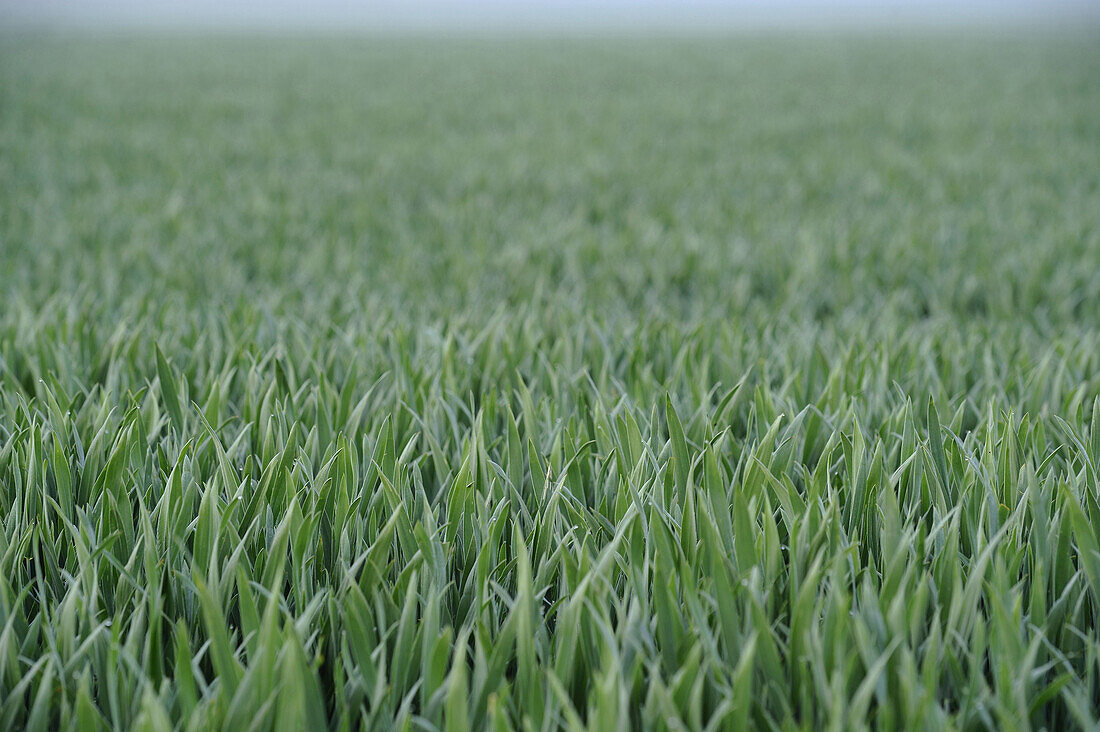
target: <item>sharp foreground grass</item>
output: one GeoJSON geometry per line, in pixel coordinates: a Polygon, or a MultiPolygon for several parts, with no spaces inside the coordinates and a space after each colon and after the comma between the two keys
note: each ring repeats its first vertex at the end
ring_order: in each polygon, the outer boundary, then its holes
{"type": "Polygon", "coordinates": [[[1081,32],[1057,38],[494,42],[475,41],[3,38],[0,63],[0,727],[37,729],[555,728],[1096,728],[1100,685],[1100,42],[1081,32]]]}

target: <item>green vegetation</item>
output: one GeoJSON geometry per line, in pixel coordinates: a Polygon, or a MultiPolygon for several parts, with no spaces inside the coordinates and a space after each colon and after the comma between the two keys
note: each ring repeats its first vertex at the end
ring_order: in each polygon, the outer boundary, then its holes
{"type": "Polygon", "coordinates": [[[1100,687],[1100,42],[1084,32],[1058,37],[516,41],[0,38],[0,729],[651,728],[1095,728],[1100,687]]]}

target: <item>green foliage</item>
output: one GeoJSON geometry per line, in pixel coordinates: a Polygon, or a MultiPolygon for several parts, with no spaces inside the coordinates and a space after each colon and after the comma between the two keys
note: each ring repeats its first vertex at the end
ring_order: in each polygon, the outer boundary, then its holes
{"type": "Polygon", "coordinates": [[[34,39],[0,39],[0,534],[0,729],[518,729],[1095,728],[1100,699],[1100,92],[1095,39],[849,39],[567,42],[34,39]]]}

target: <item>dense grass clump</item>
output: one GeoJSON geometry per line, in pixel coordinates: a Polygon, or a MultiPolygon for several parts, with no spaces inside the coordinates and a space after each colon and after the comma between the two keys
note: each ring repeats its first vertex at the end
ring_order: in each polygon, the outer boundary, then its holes
{"type": "Polygon", "coordinates": [[[155,40],[2,38],[0,58],[0,729],[486,728],[504,729],[1095,728],[1100,694],[1100,43],[1085,33],[1055,38],[639,41],[155,40]]]}

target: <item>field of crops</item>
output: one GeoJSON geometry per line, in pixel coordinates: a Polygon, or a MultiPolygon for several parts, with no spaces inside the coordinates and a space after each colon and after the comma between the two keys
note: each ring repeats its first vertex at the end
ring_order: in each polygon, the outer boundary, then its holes
{"type": "Polygon", "coordinates": [[[1062,36],[714,38],[703,40],[487,40],[0,36],[0,729],[795,729],[1096,728],[1100,694],[1100,41],[1082,30],[1062,36]]]}

